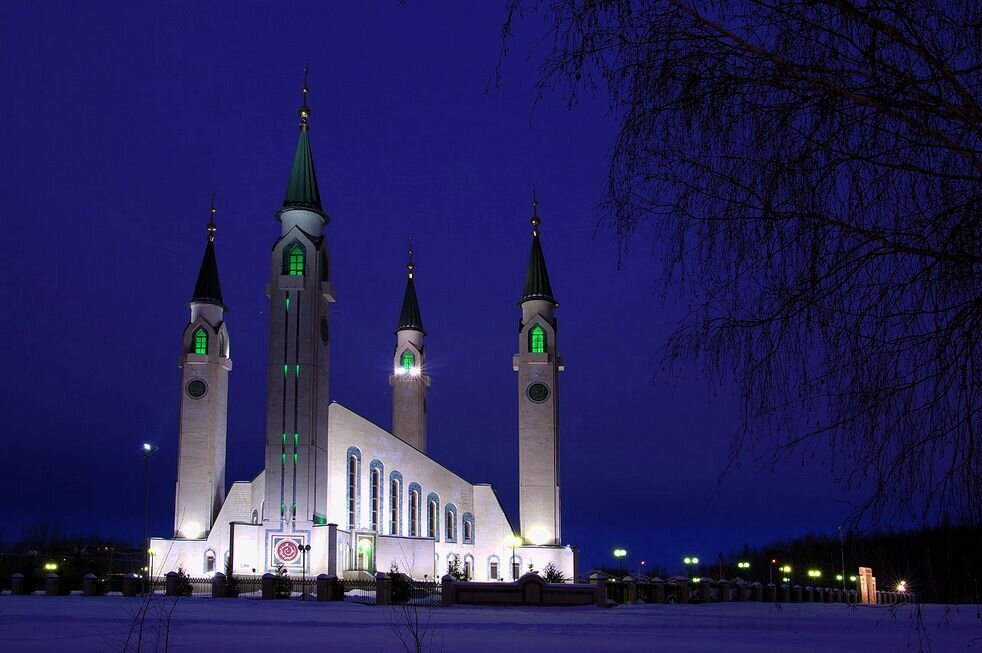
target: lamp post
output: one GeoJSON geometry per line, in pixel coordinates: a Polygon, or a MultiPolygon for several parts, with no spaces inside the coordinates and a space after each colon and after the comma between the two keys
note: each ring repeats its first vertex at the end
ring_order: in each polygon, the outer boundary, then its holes
{"type": "Polygon", "coordinates": [[[778,569],[785,575],[781,578],[783,583],[791,583],[791,577],[792,567],[789,565],[784,565],[778,569]]]}
{"type": "Polygon", "coordinates": [[[685,569],[687,579],[689,576],[689,567],[691,566],[693,567],[699,564],[699,560],[698,557],[686,557],[682,559],[686,566],[685,569]]]}
{"type": "Polygon", "coordinates": [[[159,448],[157,445],[145,441],[142,446],[142,452],[145,462],[145,494],[144,517],[143,550],[143,554],[145,565],[145,573],[143,577],[143,593],[146,594],[150,565],[149,543],[148,536],[149,500],[149,486],[150,460],[159,448]]]}
{"type": "Polygon", "coordinates": [[[311,548],[309,544],[306,544],[299,547],[302,557],[302,571],[301,594],[301,600],[305,600],[306,591],[305,578],[307,562],[307,555],[311,548]]]}
{"type": "Polygon", "coordinates": [[[639,578],[643,576],[643,568],[646,563],[643,559],[642,561],[641,559],[639,567],[639,572],[638,574],[639,578]]]}
{"type": "Polygon", "coordinates": [[[845,591],[845,584],[844,549],[843,534],[843,530],[841,525],[839,525],[838,528],[840,543],[840,558],[842,573],[842,590],[845,591]]]}
{"type": "Polygon", "coordinates": [[[770,564],[771,562],[769,569],[768,568],[769,574],[769,584],[773,584],[773,571],[776,564],[776,559],[771,559],[770,564]]]}
{"type": "Polygon", "coordinates": [[[620,548],[616,548],[613,552],[614,557],[618,559],[619,565],[619,570],[621,575],[623,575],[623,559],[627,554],[627,550],[620,548]]]}

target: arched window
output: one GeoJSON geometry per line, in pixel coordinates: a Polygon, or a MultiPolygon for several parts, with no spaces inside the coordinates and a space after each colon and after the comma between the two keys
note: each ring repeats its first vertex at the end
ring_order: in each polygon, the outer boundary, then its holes
{"type": "Polygon", "coordinates": [[[430,493],[427,498],[427,536],[432,538],[438,541],[439,535],[439,496],[435,493],[430,493]]]}
{"type": "Polygon", "coordinates": [[[546,332],[540,325],[536,324],[529,332],[529,353],[545,353],[547,349],[546,332]]]}
{"type": "Polygon", "coordinates": [[[474,544],[475,523],[474,516],[470,513],[465,512],[462,517],[463,537],[463,544],[474,544]]]}
{"type": "Polygon", "coordinates": [[[464,566],[465,580],[469,581],[474,580],[474,559],[472,555],[468,554],[464,556],[464,566]]]}
{"type": "Polygon", "coordinates": [[[445,517],[446,523],[446,542],[456,542],[457,530],[457,510],[455,504],[449,503],[446,507],[446,513],[445,517]]]}
{"type": "Polygon", "coordinates": [[[225,336],[223,332],[220,336],[219,345],[219,356],[224,358],[228,357],[227,345],[227,341],[225,336]]]}
{"type": "Polygon", "coordinates": [[[216,555],[214,550],[209,549],[205,551],[204,569],[204,573],[214,573],[216,570],[216,555]]]}
{"type": "Polygon", "coordinates": [[[415,357],[412,351],[407,349],[402,355],[401,364],[403,369],[407,374],[411,371],[415,364],[415,357]]]}
{"type": "Polygon", "coordinates": [[[420,518],[421,496],[421,487],[416,483],[411,483],[409,487],[409,535],[415,537],[420,536],[420,528],[419,524],[420,518]]]}
{"type": "Polygon", "coordinates": [[[348,528],[354,528],[357,524],[359,492],[359,483],[361,452],[355,447],[350,447],[347,451],[347,501],[348,523],[348,528]]]}
{"type": "Polygon", "coordinates": [[[195,354],[207,354],[208,344],[208,337],[207,332],[202,328],[200,327],[193,332],[193,350],[195,354]]]}
{"type": "Polygon", "coordinates": [[[371,471],[371,529],[375,531],[379,531],[380,519],[381,487],[380,470],[374,467],[371,471]]]}
{"type": "Polygon", "coordinates": [[[393,471],[390,475],[390,504],[389,508],[390,526],[389,533],[392,535],[401,535],[401,517],[402,487],[402,475],[397,471],[393,471]]]}
{"type": "Polygon", "coordinates": [[[258,524],[259,520],[259,514],[258,510],[254,509],[252,512],[251,519],[251,523],[254,524],[258,524]]]}
{"type": "Polygon", "coordinates": [[[495,555],[491,555],[488,560],[488,576],[489,580],[497,580],[499,577],[499,558],[495,555]]]}
{"type": "Polygon", "coordinates": [[[521,557],[516,554],[511,558],[512,576],[512,580],[516,580],[520,577],[521,573],[521,557]]]}
{"type": "Polygon", "coordinates": [[[287,273],[292,276],[301,276],[304,274],[305,254],[304,248],[299,243],[292,246],[288,252],[288,256],[287,273]]]}

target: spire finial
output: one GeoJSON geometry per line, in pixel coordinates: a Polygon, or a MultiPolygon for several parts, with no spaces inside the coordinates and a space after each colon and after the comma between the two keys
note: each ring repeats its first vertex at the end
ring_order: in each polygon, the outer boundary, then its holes
{"type": "Polygon", "coordinates": [[[537,209],[537,205],[536,192],[533,186],[533,198],[532,203],[533,211],[533,215],[531,219],[531,223],[533,227],[533,236],[538,238],[539,234],[538,227],[540,223],[540,219],[538,215],[537,209]]]}
{"type": "Polygon", "coordinates": [[[413,260],[413,243],[412,234],[409,237],[409,242],[408,255],[409,259],[407,264],[408,276],[409,279],[413,279],[415,266],[413,260]]]}
{"type": "Polygon", "coordinates": [[[308,72],[308,68],[304,67],[304,79],[302,89],[302,102],[299,110],[300,120],[300,130],[305,131],[309,130],[309,126],[308,122],[311,112],[307,102],[307,97],[309,90],[307,83],[308,72]]]}
{"type": "Polygon", "coordinates": [[[209,218],[209,222],[207,227],[208,233],[208,238],[209,242],[213,242],[215,237],[215,232],[217,231],[217,227],[214,222],[214,217],[216,210],[214,205],[215,191],[212,191],[211,204],[209,210],[210,217],[209,218]]]}

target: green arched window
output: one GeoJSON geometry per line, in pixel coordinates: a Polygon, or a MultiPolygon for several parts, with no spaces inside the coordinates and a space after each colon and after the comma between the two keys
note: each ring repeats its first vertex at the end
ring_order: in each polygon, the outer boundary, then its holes
{"type": "Polygon", "coordinates": [[[208,336],[205,330],[199,327],[193,334],[193,350],[195,354],[207,354],[208,344],[208,336]]]}
{"type": "Polygon", "coordinates": [[[297,243],[289,252],[288,257],[288,274],[294,276],[302,276],[304,273],[305,253],[303,247],[297,243]]]}
{"type": "Polygon", "coordinates": [[[545,353],[547,348],[546,334],[543,328],[537,324],[529,331],[529,353],[545,353]]]}
{"type": "Polygon", "coordinates": [[[415,363],[415,357],[412,351],[406,350],[403,354],[401,363],[404,370],[408,372],[414,367],[415,363]]]}

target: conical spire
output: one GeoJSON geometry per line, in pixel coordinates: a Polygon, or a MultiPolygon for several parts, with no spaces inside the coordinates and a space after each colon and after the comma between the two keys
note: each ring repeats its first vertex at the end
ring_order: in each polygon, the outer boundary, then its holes
{"type": "Polygon", "coordinates": [[[539,237],[539,229],[540,219],[537,212],[537,201],[533,191],[533,214],[531,221],[533,228],[533,239],[523,294],[520,304],[531,300],[543,300],[555,303],[539,237]]]}
{"type": "Polygon", "coordinates": [[[407,282],[400,317],[398,331],[407,330],[414,330],[419,331],[425,334],[422,323],[421,314],[414,285],[414,268],[412,243],[410,240],[407,282]]]}
{"type": "Polygon", "coordinates": [[[217,228],[214,222],[214,194],[213,192],[211,206],[209,210],[210,216],[208,226],[208,236],[204,255],[195,287],[191,302],[199,302],[217,304],[224,309],[226,308],[223,302],[214,247],[214,239],[217,228]]]}
{"type": "Polygon", "coordinates": [[[307,95],[309,91],[307,84],[307,71],[305,67],[304,76],[304,83],[302,87],[302,102],[299,109],[300,121],[300,135],[282,208],[277,213],[277,218],[285,211],[292,209],[303,209],[318,213],[326,223],[328,219],[322,208],[321,202],[308,135],[309,129],[309,119],[311,112],[307,102],[307,95]]]}

